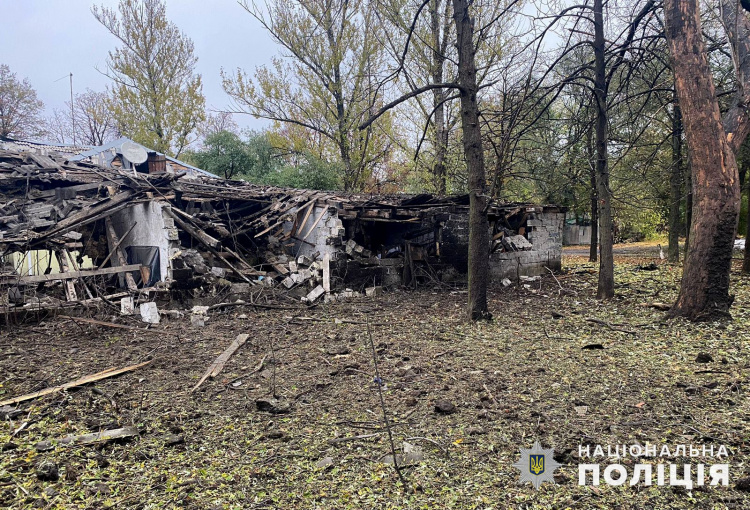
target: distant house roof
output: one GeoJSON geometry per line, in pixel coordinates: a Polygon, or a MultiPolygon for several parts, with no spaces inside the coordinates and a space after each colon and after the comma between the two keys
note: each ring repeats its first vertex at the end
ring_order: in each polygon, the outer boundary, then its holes
{"type": "Polygon", "coordinates": [[[163,155],[167,161],[171,162],[197,174],[208,177],[218,178],[216,175],[188,164],[184,162],[161,153],[137,143],[127,137],[122,137],[101,146],[94,147],[71,158],[70,161],[80,161],[88,159],[95,162],[109,166],[116,155],[122,155],[121,146],[127,142],[133,143],[142,147],[148,152],[163,155]],[[95,161],[97,155],[105,156],[95,161]]]}
{"type": "Polygon", "coordinates": [[[7,150],[32,151],[36,151],[41,155],[47,155],[54,153],[65,155],[71,154],[76,155],[91,148],[91,146],[82,145],[64,144],[54,143],[41,141],[19,140],[8,138],[0,138],[0,148],[7,150]]]}

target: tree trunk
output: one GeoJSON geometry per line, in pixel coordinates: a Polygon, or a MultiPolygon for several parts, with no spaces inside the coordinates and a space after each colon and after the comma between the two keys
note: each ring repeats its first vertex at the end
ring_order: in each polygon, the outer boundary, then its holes
{"type": "Polygon", "coordinates": [[[487,289],[489,277],[489,226],[486,210],[488,203],[485,172],[485,166],[477,99],[477,86],[474,43],[473,39],[474,23],[469,11],[469,0],[453,0],[454,18],[457,34],[458,64],[458,82],[460,86],[460,103],[465,160],[467,164],[470,201],[469,222],[468,293],[468,315],[471,320],[491,319],[487,304],[487,289]]]}
{"type": "Polygon", "coordinates": [[[668,262],[675,264],[679,262],[680,210],[682,193],[681,188],[683,174],[681,146],[682,148],[682,125],[680,109],[675,96],[673,116],[672,145],[672,166],[670,174],[669,232],[668,255],[668,262]]]}
{"type": "Polygon", "coordinates": [[[684,253],[686,258],[689,249],[690,241],[690,232],[692,224],[693,194],[692,165],[690,161],[689,153],[688,152],[687,164],[685,170],[685,186],[686,190],[685,207],[685,242],[684,253]]]}
{"type": "Polygon", "coordinates": [[[745,173],[745,177],[747,188],[748,202],[748,206],[746,214],[746,221],[745,244],[742,272],[746,274],[750,274],[750,164],[745,173]]]}
{"type": "MultiPolygon", "coordinates": [[[[446,160],[448,136],[445,115],[445,107],[444,103],[446,95],[445,89],[433,89],[434,122],[435,132],[435,162],[433,168],[433,176],[437,194],[445,196],[447,189],[447,181],[445,159],[446,160]]],[[[433,84],[442,83],[444,79],[445,55],[441,50],[442,46],[441,35],[441,16],[440,1],[432,1],[429,6],[431,19],[432,45],[432,52],[431,63],[433,84]]],[[[444,33],[443,37],[448,36],[444,33]]]]}
{"type": "Polygon", "coordinates": [[[594,0],[594,39],[595,69],[596,131],[596,171],[597,183],[600,249],[600,259],[597,298],[602,299],[614,298],[613,230],[612,232],[611,195],[609,184],[609,178],[607,148],[608,139],[607,104],[607,90],[603,12],[603,0],[594,0]]]}
{"type": "Polygon", "coordinates": [[[690,249],[687,253],[679,295],[670,312],[670,316],[683,316],[693,320],[705,320],[727,315],[734,298],[729,293],[729,284],[733,243],[740,211],[740,194],[738,170],[734,152],[730,146],[722,122],[702,34],[697,0],[665,0],[665,20],[667,39],[675,70],[675,86],[681,110],[692,169],[694,200],[693,219],[690,236],[690,249]]]}
{"type": "Polygon", "coordinates": [[[598,258],[598,240],[599,236],[598,221],[598,196],[597,189],[595,153],[592,141],[592,136],[593,132],[590,128],[588,131],[588,148],[590,180],[591,219],[591,230],[590,243],[589,262],[596,262],[598,258]]]}

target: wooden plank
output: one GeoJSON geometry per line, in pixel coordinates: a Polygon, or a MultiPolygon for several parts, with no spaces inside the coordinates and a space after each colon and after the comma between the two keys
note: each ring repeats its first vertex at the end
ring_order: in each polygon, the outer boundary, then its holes
{"type": "MultiPolygon", "coordinates": [[[[63,248],[62,251],[64,257],[67,257],[73,270],[80,271],[80,267],[75,259],[66,248],[63,248]]],[[[86,285],[85,281],[81,280],[80,282],[87,294],[89,299],[93,299],[94,297],[88,286],[86,285]]],[[[66,284],[69,282],[65,282],[66,284]]]]}
{"type": "Polygon", "coordinates": [[[94,276],[122,273],[140,270],[140,264],[131,264],[133,265],[119,266],[93,270],[89,270],[73,271],[62,273],[28,276],[8,276],[2,277],[2,283],[11,283],[21,285],[25,285],[43,282],[64,280],[94,276]]]}
{"type": "Polygon", "coordinates": [[[236,350],[243,345],[250,336],[247,334],[239,334],[225,351],[215,359],[208,369],[191,391],[192,392],[196,391],[205,381],[206,379],[216,377],[223,369],[226,363],[236,350]]]}
{"type": "MultiPolygon", "coordinates": [[[[66,297],[67,301],[78,301],[77,295],[75,289],[74,282],[70,279],[66,279],[63,283],[65,289],[66,297]]],[[[65,255],[62,251],[57,251],[56,253],[62,273],[69,273],[69,267],[65,255]]]]}
{"type": "Polygon", "coordinates": [[[130,426],[121,428],[101,431],[99,432],[80,435],[71,435],[61,438],[58,443],[65,446],[84,445],[106,441],[131,437],[138,436],[140,431],[135,427],[130,426]]]}
{"type": "Polygon", "coordinates": [[[317,226],[325,215],[327,214],[327,210],[328,209],[324,208],[319,216],[313,224],[308,232],[302,238],[302,240],[305,240],[317,226]]]}
{"type": "Polygon", "coordinates": [[[133,326],[117,324],[88,318],[67,316],[68,315],[57,315],[58,318],[70,320],[74,322],[80,322],[103,326],[111,328],[122,329],[141,332],[144,333],[151,333],[161,335],[164,333],[162,330],[141,328],[133,326]]]}
{"type": "Polygon", "coordinates": [[[118,241],[118,242],[115,246],[110,252],[105,259],[98,267],[102,267],[106,265],[106,264],[115,253],[116,250],[120,245],[127,237],[137,224],[135,221],[132,226],[128,230],[118,241]]]}
{"type": "Polygon", "coordinates": [[[323,261],[322,262],[323,266],[322,271],[322,277],[323,279],[322,284],[325,292],[331,292],[330,277],[330,253],[326,252],[323,257],[323,261]]]}
{"type": "MultiPolygon", "coordinates": [[[[117,257],[118,266],[123,266],[127,265],[127,260],[124,252],[120,247],[120,242],[113,226],[112,219],[108,215],[105,219],[106,232],[110,243],[114,248],[116,259],[117,257]]],[[[132,274],[128,273],[125,273],[125,279],[127,287],[131,292],[138,289],[132,274]]]]}
{"type": "Polygon", "coordinates": [[[61,385],[44,389],[36,392],[16,397],[0,402],[0,406],[9,405],[14,405],[26,401],[34,399],[60,391],[62,391],[79,386],[132,371],[150,364],[154,360],[150,360],[145,362],[118,369],[111,368],[95,374],[89,375],[61,385]]]}
{"type": "Polygon", "coordinates": [[[91,183],[79,185],[64,187],[56,188],[39,192],[38,197],[55,197],[58,189],[75,192],[82,191],[90,190],[99,188],[103,184],[100,182],[94,182],[96,183],[91,183]]]}

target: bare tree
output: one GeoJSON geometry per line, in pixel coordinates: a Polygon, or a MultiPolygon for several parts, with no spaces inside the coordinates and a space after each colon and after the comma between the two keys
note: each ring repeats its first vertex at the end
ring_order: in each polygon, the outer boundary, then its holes
{"type": "Polygon", "coordinates": [[[75,142],[81,145],[100,146],[120,136],[114,114],[109,106],[107,94],[88,89],[83,93],[74,96],[73,107],[69,101],[65,103],[65,109],[61,111],[56,109],[47,121],[47,132],[59,143],[71,143],[75,142]]]}
{"type": "Polygon", "coordinates": [[[375,93],[382,57],[381,27],[366,1],[332,0],[272,0],[262,7],[254,2],[244,0],[240,3],[287,53],[284,58],[274,58],[270,67],[259,67],[252,76],[240,69],[233,73],[222,73],[224,89],[236,103],[237,111],[285,124],[294,124],[324,137],[337,150],[335,156],[343,166],[343,183],[346,190],[362,190],[377,166],[390,154],[390,143],[384,133],[388,128],[388,118],[359,132],[356,127],[371,114],[375,104],[375,93]]]}
{"type": "Polygon", "coordinates": [[[19,80],[7,65],[0,64],[0,137],[12,137],[21,138],[38,136],[44,131],[43,124],[40,114],[44,107],[43,102],[37,98],[36,92],[27,79],[19,80]]]}

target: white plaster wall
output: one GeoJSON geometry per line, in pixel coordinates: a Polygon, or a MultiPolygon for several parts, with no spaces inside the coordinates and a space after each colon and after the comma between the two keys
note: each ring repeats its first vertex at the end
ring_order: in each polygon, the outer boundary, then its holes
{"type": "MultiPolygon", "coordinates": [[[[330,256],[330,260],[336,260],[337,252],[342,248],[332,243],[329,239],[338,237],[340,233],[338,229],[343,228],[342,222],[336,215],[328,212],[328,207],[320,206],[315,205],[310,215],[302,230],[294,236],[298,238],[305,238],[305,243],[295,239],[294,254],[296,256],[304,255],[312,258],[315,253],[318,252],[317,260],[321,260],[327,252],[330,256]],[[308,233],[313,225],[317,221],[321,214],[325,215],[308,235],[308,233]]],[[[289,232],[293,226],[293,222],[287,222],[284,226],[285,232],[289,232]]]]}
{"type": "Polygon", "coordinates": [[[117,235],[120,239],[131,227],[135,222],[135,227],[122,242],[120,246],[124,249],[129,246],[155,246],[159,248],[160,254],[160,263],[161,281],[166,280],[169,276],[169,250],[168,227],[165,223],[162,212],[162,203],[155,201],[140,203],[119,211],[112,216],[113,225],[117,235]]]}

